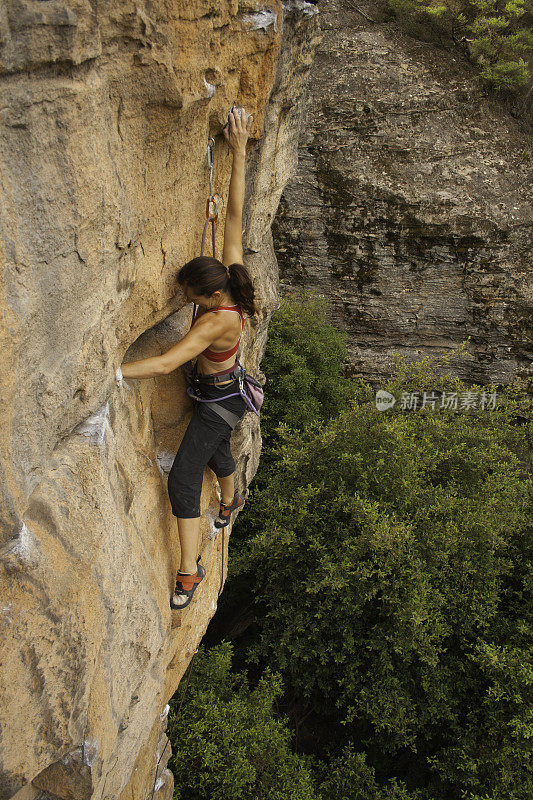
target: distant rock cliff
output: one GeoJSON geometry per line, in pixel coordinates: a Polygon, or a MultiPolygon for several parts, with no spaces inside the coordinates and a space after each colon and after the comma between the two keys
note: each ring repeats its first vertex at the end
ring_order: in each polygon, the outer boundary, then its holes
{"type": "Polygon", "coordinates": [[[449,368],[466,381],[507,383],[515,376],[526,376],[533,354],[533,294],[531,284],[533,257],[531,142],[525,126],[479,88],[475,69],[460,54],[408,37],[392,22],[384,22],[377,3],[332,0],[319,3],[322,38],[313,64],[298,154],[298,170],[284,191],[273,231],[281,278],[287,289],[300,284],[311,285],[332,301],[332,322],[348,332],[352,371],[377,385],[391,373],[394,352],[418,361],[426,355],[453,351],[470,336],[466,352],[452,357],[449,368]]]}
{"type": "MultiPolygon", "coordinates": [[[[205,472],[201,550],[208,575],[186,612],[170,612],[169,601],[180,556],[177,529],[166,491],[166,476],[192,409],[179,371],[158,380],[133,381],[118,390],[113,375],[120,362],[161,353],[182,336],[191,315],[174,283],[179,266],[199,254],[208,188],[206,150],[208,136],[216,136],[215,191],[227,198],[231,153],[220,132],[235,99],[255,115],[247,162],[245,261],[253,273],[261,308],[260,320],[246,326],[242,357],[255,373],[265,345],[268,319],[277,302],[278,279],[270,228],[283,187],[294,169],[303,93],[317,35],[316,6],[299,0],[283,3],[228,0],[93,4],[82,0],[6,0],[0,13],[1,146],[0,297],[1,318],[0,553],[0,799],[145,800],[155,783],[154,798],[172,798],[172,774],[165,768],[170,752],[165,734],[167,706],[216,608],[221,576],[221,534],[211,525],[217,502],[212,473],[205,472]]],[[[233,444],[242,488],[256,472],[260,448],[259,426],[249,417],[235,432],[233,444]]],[[[217,233],[217,255],[221,256],[224,214],[217,233]]]]}

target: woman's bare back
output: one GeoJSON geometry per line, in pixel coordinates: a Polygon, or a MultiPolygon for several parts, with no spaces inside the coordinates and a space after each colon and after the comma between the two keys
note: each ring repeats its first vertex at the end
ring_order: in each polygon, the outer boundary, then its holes
{"type": "MultiPolygon", "coordinates": [[[[241,333],[241,325],[240,316],[231,310],[224,309],[219,311],[211,310],[202,310],[197,313],[197,318],[201,316],[205,313],[215,313],[219,315],[223,315],[227,320],[227,325],[223,334],[213,341],[209,348],[215,352],[222,352],[227,351],[233,348],[239,340],[241,333]]],[[[198,372],[201,374],[211,374],[228,369],[234,365],[236,358],[235,354],[224,361],[212,361],[202,353],[198,357],[198,372]]]]}

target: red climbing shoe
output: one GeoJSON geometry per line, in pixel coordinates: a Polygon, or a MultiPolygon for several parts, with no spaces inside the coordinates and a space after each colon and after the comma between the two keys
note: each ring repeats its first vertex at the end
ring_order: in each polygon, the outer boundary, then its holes
{"type": "Polygon", "coordinates": [[[197,560],[197,573],[194,575],[182,575],[178,573],[176,577],[176,581],[173,595],[170,601],[170,605],[173,610],[180,610],[186,607],[191,601],[196,588],[206,575],[206,571],[200,562],[201,555],[197,560]],[[186,598],[185,602],[183,599],[184,595],[186,598]]]}
{"type": "Polygon", "coordinates": [[[243,507],[245,501],[243,497],[237,493],[235,493],[234,498],[231,504],[227,505],[221,502],[218,517],[216,518],[214,523],[216,527],[223,527],[229,524],[231,513],[243,507]]]}

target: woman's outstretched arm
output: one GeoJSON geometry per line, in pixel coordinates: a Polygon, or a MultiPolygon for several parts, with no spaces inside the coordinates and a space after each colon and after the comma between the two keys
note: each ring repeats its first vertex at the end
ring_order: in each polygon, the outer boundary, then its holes
{"type": "Polygon", "coordinates": [[[226,267],[233,263],[242,263],[243,258],[242,243],[242,219],[245,185],[245,171],[246,143],[252,126],[253,116],[247,116],[244,108],[229,112],[229,125],[224,128],[224,135],[233,151],[233,162],[228,197],[225,225],[222,262],[226,267]]]}

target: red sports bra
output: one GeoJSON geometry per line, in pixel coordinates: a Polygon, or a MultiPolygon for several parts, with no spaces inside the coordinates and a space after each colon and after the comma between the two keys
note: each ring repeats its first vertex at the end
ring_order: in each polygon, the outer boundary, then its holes
{"type": "MultiPolygon", "coordinates": [[[[241,333],[235,346],[227,351],[220,352],[211,350],[209,347],[200,353],[213,362],[223,362],[235,354],[239,346],[245,319],[243,313],[238,305],[233,306],[220,306],[214,309],[210,309],[204,313],[214,312],[220,310],[229,310],[239,314],[241,321],[241,333]]],[[[198,318],[197,313],[196,313],[199,307],[195,304],[194,308],[193,319],[190,327],[192,327],[198,318]]]]}

